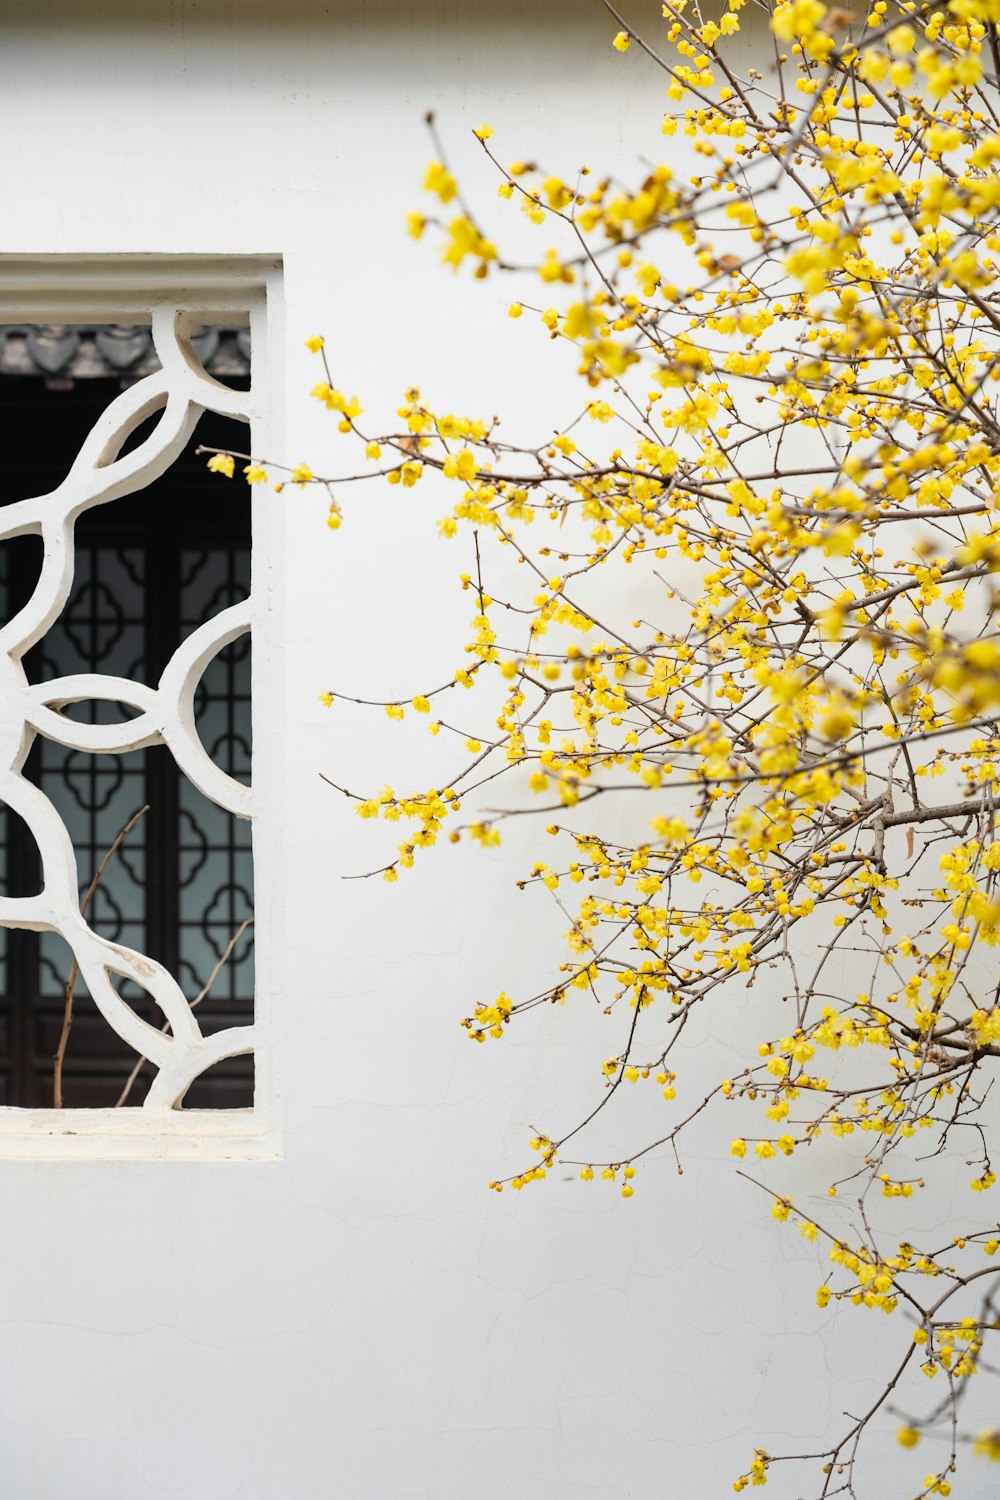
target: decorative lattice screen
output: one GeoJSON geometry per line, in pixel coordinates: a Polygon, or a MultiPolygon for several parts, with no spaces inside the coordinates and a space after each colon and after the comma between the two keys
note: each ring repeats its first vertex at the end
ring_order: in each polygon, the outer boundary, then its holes
{"type": "MultiPolygon", "coordinates": [[[[19,321],[44,321],[73,307],[118,323],[148,323],[159,368],[135,381],[112,401],[82,443],[66,479],[49,491],[0,508],[0,542],[30,534],[40,537],[44,560],[30,596],[0,630],[0,798],[34,838],[42,872],[38,893],[0,896],[0,926],[58,936],[69,947],[102,1018],[153,1074],[141,1110],[0,1111],[0,1151],[5,1133],[67,1137],[79,1134],[82,1115],[103,1117],[83,1130],[152,1141],[178,1133],[195,1143],[200,1112],[180,1108],[193,1083],[221,1060],[260,1050],[261,1013],[250,1021],[204,1029],[191,1005],[211,948],[224,946],[223,932],[244,916],[236,890],[247,883],[245,840],[223,840],[231,865],[214,932],[187,898],[182,880],[175,895],[181,935],[175,973],[125,935],[116,942],[81,905],[82,870],[67,821],[46,791],[46,770],[70,758],[78,776],[93,779],[92,762],[162,745],[180,770],[179,811],[199,848],[221,843],[202,800],[247,825],[253,817],[253,794],[247,782],[248,725],[233,721],[250,688],[239,645],[262,615],[258,579],[268,577],[254,552],[254,588],[245,595],[247,563],[232,553],[222,579],[196,550],[179,553],[177,613],[182,638],[153,682],[128,669],[129,652],[112,654],[101,671],[75,671],[30,682],[23,663],[29,651],[44,662],[46,633],[73,627],[66,613],[78,567],[94,568],[94,554],[76,556],[76,524],[87,512],[132,498],[170,471],[206,411],[264,428],[273,379],[266,322],[276,309],[275,266],[256,262],[179,267],[177,263],[73,262],[60,284],[58,259],[13,264],[0,258],[0,292],[19,321]],[[207,373],[189,336],[215,321],[235,322],[239,311],[253,330],[253,362],[249,391],[229,389],[207,373]],[[109,271],[123,271],[124,293],[109,271]]],[[[274,1141],[267,1109],[267,1070],[259,1071],[253,1110],[212,1110],[211,1136],[274,1141]]],[[[105,580],[125,621],[137,559],[123,553],[102,563],[124,570],[118,586],[105,580]]]]}

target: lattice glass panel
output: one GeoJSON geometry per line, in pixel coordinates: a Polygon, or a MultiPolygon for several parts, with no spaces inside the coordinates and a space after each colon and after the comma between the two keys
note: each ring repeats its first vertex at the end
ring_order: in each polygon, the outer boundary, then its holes
{"type": "MultiPolygon", "coordinates": [[[[145,553],[137,547],[115,548],[77,547],[74,581],[67,605],[33,654],[31,677],[42,682],[73,674],[92,672],[145,681],[145,553]]],[[[119,832],[145,800],[145,779],[141,755],[93,755],[40,737],[30,775],[61,816],[76,853],[81,895],[119,832]]],[[[142,950],[146,945],[145,863],[146,828],[140,821],[101,880],[88,911],[89,926],[108,940],[142,950]]],[[[53,934],[40,935],[39,996],[56,1000],[64,995],[67,978],[63,943],[53,934]]],[[[79,722],[111,725],[123,717],[123,704],[85,700],[67,707],[66,714],[79,722]]],[[[142,990],[124,980],[119,992],[134,1002],[142,990]]]]}
{"type": "MultiPolygon", "coordinates": [[[[191,783],[180,787],[180,970],[184,984],[199,990],[226,952],[234,933],[253,915],[253,869],[249,825],[235,826],[222,809],[206,806],[191,783]]],[[[222,651],[205,671],[195,697],[195,720],[203,743],[215,763],[241,783],[249,784],[251,755],[250,720],[250,638],[246,635],[222,651]]],[[[217,552],[185,550],[181,555],[181,622],[184,629],[245,597],[250,587],[250,550],[233,550],[223,556],[217,552]]],[[[248,928],[213,983],[213,995],[235,1001],[254,991],[253,932],[248,928]]]]}

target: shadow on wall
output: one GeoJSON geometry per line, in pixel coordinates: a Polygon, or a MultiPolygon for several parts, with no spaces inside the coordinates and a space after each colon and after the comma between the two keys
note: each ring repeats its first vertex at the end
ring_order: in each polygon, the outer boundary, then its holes
{"type": "MultiPolygon", "coordinates": [[[[607,32],[609,41],[619,25],[600,0],[550,0],[541,8],[535,0],[380,0],[254,0],[97,0],[82,9],[77,0],[5,0],[0,21],[2,31],[23,27],[36,30],[49,21],[64,29],[81,29],[92,35],[100,28],[119,30],[123,25],[179,31],[245,29],[249,23],[288,31],[291,27],[336,28],[355,35],[378,31],[384,44],[400,45],[403,36],[416,37],[421,33],[449,37],[481,30],[484,25],[525,28],[525,43],[537,44],[540,33],[558,32],[568,41],[568,28],[587,31],[595,39],[607,32]]],[[[617,0],[616,10],[652,40],[663,26],[660,0],[617,0]]],[[[740,21],[763,27],[763,17],[746,10],[740,21]]],[[[724,9],[726,0],[718,0],[718,9],[724,9]]]]}

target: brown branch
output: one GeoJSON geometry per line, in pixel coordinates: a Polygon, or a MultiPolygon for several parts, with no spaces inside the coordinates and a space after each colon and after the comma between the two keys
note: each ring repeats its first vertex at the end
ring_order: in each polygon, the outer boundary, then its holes
{"type": "MultiPolygon", "coordinates": [[[[63,1107],[62,1079],[65,1056],[73,1021],[74,991],[79,972],[78,960],[74,956],[66,983],[63,1022],[54,1060],[53,1083],[53,1107],[59,1109],[63,1107]]],[[[85,916],[106,869],[132,829],[149,810],[148,803],[134,814],[120,831],[95,872],[81,905],[81,915],[85,916]]]]}
{"type": "MultiPolygon", "coordinates": [[[[226,948],[214,966],[205,984],[197,995],[190,1003],[190,1009],[194,1009],[204,1000],[218,975],[228,960],[242,935],[255,920],[252,916],[243,921],[230,940],[226,948]]],[[[147,1058],[142,1056],[136,1062],[114,1107],[119,1108],[126,1104],[131,1091],[147,1058]]],[[[161,1033],[167,1033],[170,1024],[166,1021],[161,1028],[161,1033]]]]}

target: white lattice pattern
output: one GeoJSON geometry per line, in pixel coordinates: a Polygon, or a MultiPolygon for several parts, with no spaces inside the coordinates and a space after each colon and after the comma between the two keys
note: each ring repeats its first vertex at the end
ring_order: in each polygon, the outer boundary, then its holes
{"type": "Polygon", "coordinates": [[[207,621],[176,649],[156,687],[108,675],[80,673],[29,686],[22,663],[24,654],[41,639],[63,610],[74,579],[74,524],[86,510],[137,492],[166,472],[185,447],[203,411],[250,420],[251,394],[227,389],[207,375],[194,356],[185,333],[188,320],[167,305],[152,309],[153,341],[161,369],[128,388],[109,407],[87,437],[66,479],[51,493],[14,503],[0,510],[0,541],[31,533],[42,538],[43,564],[31,599],[0,632],[0,798],[25,821],[39,848],[43,887],[37,896],[0,898],[0,925],[59,933],[72,950],[95,1004],[118,1035],[157,1069],[143,1107],[147,1113],[177,1109],[192,1081],[218,1061],[254,1051],[254,1026],[229,1027],[206,1037],[176,979],[152,958],[97,935],[80,911],[78,867],[67,828],[48,798],[21,774],[34,737],[39,734],[80,752],[120,754],[163,742],[184,774],[207,797],[239,818],[251,818],[251,791],[220,770],[207,755],[195,726],[194,697],[205,668],[224,647],[250,629],[251,602],[241,602],[207,621]],[[136,715],[115,724],[83,724],[63,713],[67,705],[90,700],[126,704],[136,715]],[[153,997],[170,1030],[148,1024],[121,998],[115,980],[132,980],[153,997]],[[131,432],[156,412],[161,413],[152,433],[133,452],[119,456],[131,432]]]}

